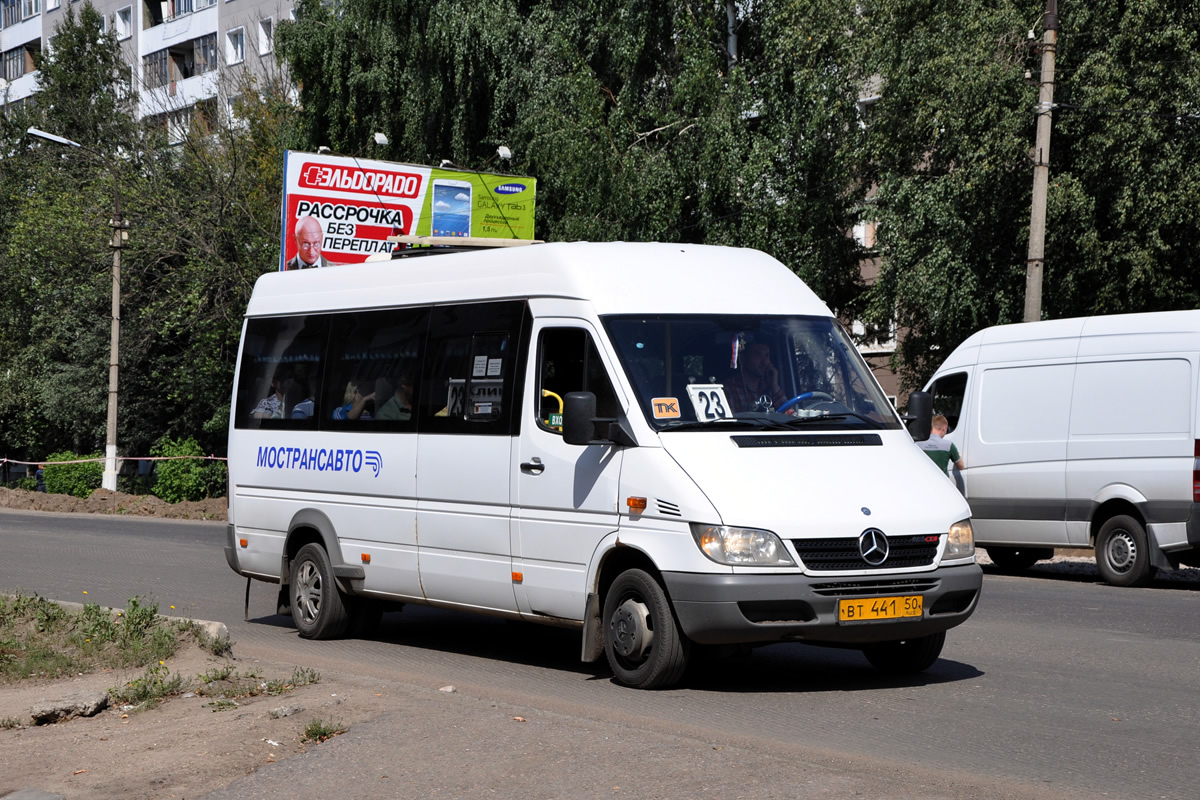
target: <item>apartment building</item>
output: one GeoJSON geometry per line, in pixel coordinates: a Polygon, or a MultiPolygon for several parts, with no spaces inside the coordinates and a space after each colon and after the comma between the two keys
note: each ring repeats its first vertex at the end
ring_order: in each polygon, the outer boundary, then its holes
{"type": "MultiPolygon", "coordinates": [[[[240,70],[274,71],[274,36],[277,23],[292,17],[293,2],[284,0],[93,0],[94,7],[103,15],[105,30],[114,30],[129,68],[129,81],[138,91],[140,117],[161,118],[171,129],[182,129],[195,113],[214,110],[216,102],[228,102],[229,85],[240,70]]],[[[46,49],[68,7],[83,8],[79,0],[0,0],[0,52],[4,64],[0,81],[0,108],[28,102],[38,92],[34,56],[46,49]]]]}

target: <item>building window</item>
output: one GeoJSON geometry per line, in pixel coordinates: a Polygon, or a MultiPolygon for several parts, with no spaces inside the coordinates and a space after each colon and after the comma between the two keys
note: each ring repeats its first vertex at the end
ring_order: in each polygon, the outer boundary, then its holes
{"type": "Polygon", "coordinates": [[[21,46],[3,52],[3,79],[12,81],[25,75],[31,73],[35,70],[34,61],[35,55],[40,51],[41,39],[35,39],[21,46]]]}
{"type": "Polygon", "coordinates": [[[47,11],[54,10],[59,8],[61,0],[46,0],[45,7],[47,11]]]}
{"type": "Polygon", "coordinates": [[[161,50],[143,57],[143,81],[147,89],[159,88],[168,84],[170,80],[170,62],[168,50],[161,50]]]}
{"type": "Polygon", "coordinates": [[[3,52],[3,75],[6,80],[11,81],[21,77],[25,74],[25,64],[23,48],[16,48],[3,52]]]}
{"type": "Polygon", "coordinates": [[[41,0],[22,0],[22,18],[27,19],[40,13],[41,9],[41,0]]]}
{"type": "Polygon", "coordinates": [[[259,55],[265,55],[270,53],[274,50],[273,37],[273,18],[268,17],[259,22],[259,55]]]}
{"type": "Polygon", "coordinates": [[[242,63],[245,58],[245,37],[243,28],[237,28],[227,32],[227,46],[226,59],[228,63],[233,64],[242,63]]]}
{"type": "Polygon", "coordinates": [[[218,69],[217,44],[217,34],[213,33],[195,39],[195,72],[201,74],[218,69]]]}
{"type": "Polygon", "coordinates": [[[0,25],[6,28],[17,24],[20,20],[20,3],[16,0],[0,0],[0,25]]]}
{"type": "Polygon", "coordinates": [[[132,34],[132,7],[128,6],[117,11],[114,17],[114,27],[118,39],[123,40],[129,38],[132,34]]]}

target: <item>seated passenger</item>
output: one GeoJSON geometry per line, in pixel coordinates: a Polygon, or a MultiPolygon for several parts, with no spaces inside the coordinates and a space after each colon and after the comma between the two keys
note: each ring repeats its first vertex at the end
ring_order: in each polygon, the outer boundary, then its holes
{"type": "Polygon", "coordinates": [[[333,419],[344,420],[371,420],[375,397],[374,386],[368,381],[360,382],[350,381],[347,385],[344,397],[344,404],[334,409],[333,414],[333,419]]]}
{"type": "Polygon", "coordinates": [[[769,411],[780,408],[788,399],[781,388],[778,371],[771,361],[769,346],[764,342],[754,342],[747,346],[742,355],[738,368],[724,385],[724,392],[733,412],[769,411]]]}
{"type": "Polygon", "coordinates": [[[412,383],[410,378],[405,372],[392,377],[394,392],[393,396],[387,399],[378,409],[375,416],[375,420],[383,420],[406,421],[412,419],[412,383]]]}

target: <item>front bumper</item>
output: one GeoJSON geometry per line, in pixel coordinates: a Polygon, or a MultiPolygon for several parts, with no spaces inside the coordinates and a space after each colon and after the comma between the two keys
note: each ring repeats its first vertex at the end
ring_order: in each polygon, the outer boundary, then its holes
{"type": "Polygon", "coordinates": [[[974,611],[982,588],[982,572],[977,564],[940,568],[931,572],[888,576],[822,577],[809,575],[662,573],[682,630],[691,640],[703,644],[761,644],[790,641],[855,645],[920,637],[940,633],[965,621],[974,611]],[[922,617],[847,623],[838,622],[838,600],[846,598],[887,597],[918,594],[924,596],[922,617]]]}

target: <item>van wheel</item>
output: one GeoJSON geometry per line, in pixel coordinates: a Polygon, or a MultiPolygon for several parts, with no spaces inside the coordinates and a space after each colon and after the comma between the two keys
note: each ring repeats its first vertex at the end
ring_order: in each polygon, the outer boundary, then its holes
{"type": "Polygon", "coordinates": [[[1150,553],[1145,528],[1135,519],[1127,515],[1118,515],[1108,520],[1101,528],[1096,538],[1095,546],[1097,566],[1103,579],[1111,585],[1128,587],[1145,585],[1152,579],[1156,571],[1150,562],[1150,553]]]}
{"type": "Polygon", "coordinates": [[[863,652],[868,661],[876,668],[887,673],[897,675],[918,673],[927,669],[937,661],[943,648],[945,640],[945,631],[923,637],[873,644],[863,648],[863,652]]]}
{"type": "Polygon", "coordinates": [[[291,563],[291,612],[296,627],[301,637],[313,639],[328,639],[340,637],[346,630],[349,620],[341,594],[337,587],[329,559],[324,549],[318,544],[308,543],[301,548],[291,563]]]}
{"type": "Polygon", "coordinates": [[[1054,552],[1052,548],[1006,547],[985,547],[987,554],[999,570],[1006,572],[1020,572],[1028,569],[1040,560],[1052,558],[1054,552]]]}
{"type": "Polygon", "coordinates": [[[618,681],[634,688],[645,689],[666,688],[678,682],[686,668],[691,644],[680,632],[665,593],[656,580],[643,570],[631,569],[619,575],[610,588],[605,599],[603,615],[607,659],[618,681]]]}

